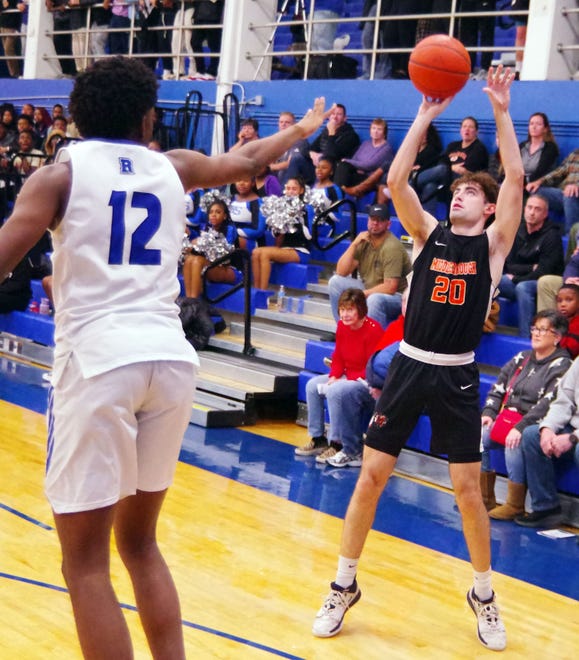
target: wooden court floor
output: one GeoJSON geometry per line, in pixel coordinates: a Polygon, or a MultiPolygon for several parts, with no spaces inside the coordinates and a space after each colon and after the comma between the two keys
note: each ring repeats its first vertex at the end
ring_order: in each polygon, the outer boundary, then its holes
{"type": "MultiPolygon", "coordinates": [[[[263,453],[263,447],[298,445],[306,439],[306,431],[292,424],[277,423],[239,430],[221,429],[205,436],[190,435],[169,494],[160,528],[160,540],[180,593],[187,651],[190,658],[278,658],[338,659],[481,658],[493,655],[476,640],[475,621],[464,596],[471,583],[471,569],[459,551],[442,551],[380,531],[371,531],[358,578],[364,596],[348,615],[342,634],[332,639],[316,639],[310,634],[312,620],[334,576],[342,516],[323,511],[343,511],[356,476],[353,471],[321,488],[318,481],[307,480],[315,471],[312,461],[292,466],[293,451],[280,452],[284,459],[276,463],[263,453]],[[333,500],[327,508],[322,499],[333,500]]],[[[42,491],[45,436],[43,415],[26,404],[0,400],[0,458],[4,473],[0,485],[0,659],[80,659],[71,610],[60,570],[59,548],[49,508],[42,491]]],[[[561,571],[563,588],[540,588],[529,581],[498,572],[494,580],[510,640],[504,658],[577,658],[579,649],[579,610],[578,597],[579,547],[574,539],[547,542],[545,555],[532,551],[537,571],[561,571]]],[[[457,525],[450,494],[399,477],[389,508],[393,524],[403,525],[409,507],[427,503],[436,534],[452,533],[450,546],[456,544],[457,525]],[[449,501],[448,511],[438,510],[438,500],[449,501]]],[[[113,578],[133,636],[136,658],[150,658],[135,608],[131,588],[113,548],[113,578]]],[[[12,376],[0,389],[0,398],[11,400],[16,385],[12,376]]],[[[536,541],[524,535],[512,549],[515,554],[536,541]]],[[[512,572],[517,574],[516,556],[512,572]]]]}

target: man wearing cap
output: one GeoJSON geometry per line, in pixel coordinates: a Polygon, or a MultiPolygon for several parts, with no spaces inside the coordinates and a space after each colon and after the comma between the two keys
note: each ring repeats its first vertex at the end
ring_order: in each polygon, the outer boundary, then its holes
{"type": "Polygon", "coordinates": [[[375,204],[368,207],[368,219],[367,230],[359,233],[337,262],[335,275],[330,278],[329,285],[330,302],[334,318],[338,321],[338,298],[345,289],[355,287],[363,290],[367,298],[369,316],[385,327],[401,314],[401,295],[407,285],[407,276],[412,268],[410,259],[404,246],[390,231],[390,219],[388,206],[380,204],[375,204]],[[358,279],[352,278],[352,272],[358,270],[358,279]]]}

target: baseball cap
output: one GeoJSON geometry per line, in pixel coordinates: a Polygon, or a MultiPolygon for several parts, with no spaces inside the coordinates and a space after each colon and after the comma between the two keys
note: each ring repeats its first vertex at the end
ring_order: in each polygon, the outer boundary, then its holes
{"type": "Polygon", "coordinates": [[[374,204],[367,207],[367,212],[370,217],[375,217],[379,218],[383,220],[390,220],[390,215],[388,206],[383,204],[374,204]]]}

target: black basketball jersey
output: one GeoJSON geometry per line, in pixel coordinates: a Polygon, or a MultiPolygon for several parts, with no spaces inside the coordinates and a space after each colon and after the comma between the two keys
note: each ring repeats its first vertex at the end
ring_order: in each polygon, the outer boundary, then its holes
{"type": "Polygon", "coordinates": [[[414,264],[408,303],[404,324],[404,339],[408,344],[426,351],[448,354],[466,353],[474,350],[480,340],[490,301],[492,282],[490,271],[488,238],[486,233],[474,236],[457,235],[439,225],[430,235],[414,264]]]}

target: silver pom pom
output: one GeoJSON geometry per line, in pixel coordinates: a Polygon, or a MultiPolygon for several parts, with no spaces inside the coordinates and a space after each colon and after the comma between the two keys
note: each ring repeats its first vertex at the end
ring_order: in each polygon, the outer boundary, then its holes
{"type": "Polygon", "coordinates": [[[209,261],[212,262],[228,254],[234,250],[234,246],[227,242],[226,236],[210,227],[207,231],[202,231],[200,235],[193,246],[194,251],[201,254],[209,261]]]}
{"type": "Polygon", "coordinates": [[[215,201],[223,201],[228,207],[231,200],[230,196],[223,192],[217,189],[212,189],[201,196],[199,204],[202,209],[207,214],[211,206],[215,201]]]}
{"type": "Polygon", "coordinates": [[[261,210],[266,219],[266,223],[269,228],[275,235],[289,233],[295,233],[298,229],[299,225],[303,223],[303,216],[305,205],[303,201],[298,197],[290,197],[285,195],[280,197],[276,196],[270,196],[263,199],[261,210]]]}

